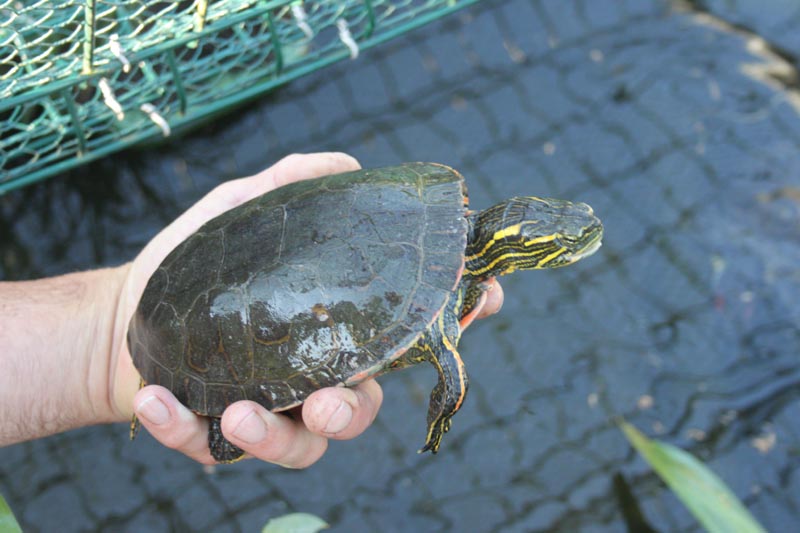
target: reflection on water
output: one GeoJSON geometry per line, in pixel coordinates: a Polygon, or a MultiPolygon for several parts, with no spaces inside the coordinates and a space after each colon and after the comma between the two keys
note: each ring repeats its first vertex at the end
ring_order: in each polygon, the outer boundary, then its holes
{"type": "Polygon", "coordinates": [[[516,274],[504,280],[507,299],[502,314],[475,325],[464,337],[461,350],[471,376],[470,398],[440,455],[424,458],[410,452],[422,437],[420,423],[435,376],[430,368],[418,367],[382,378],[387,401],[368,434],[352,442],[335,443],[320,464],[301,473],[249,462],[217,469],[214,475],[144,438],[129,444],[125,427],[90,428],[4,450],[0,487],[28,529],[253,531],[273,516],[293,510],[315,512],[343,531],[470,530],[622,530],[633,521],[664,531],[692,530],[692,519],[632,452],[611,420],[620,414],[648,433],[686,448],[713,466],[769,530],[787,530],[799,522],[797,474],[800,294],[800,122],[789,78],[753,76],[753,66],[780,63],[794,73],[785,51],[800,51],[800,43],[788,22],[799,15],[770,4],[707,2],[711,13],[699,19],[691,12],[669,12],[659,3],[576,2],[554,8],[550,3],[514,1],[486,4],[296,83],[168,147],[120,155],[0,199],[0,264],[3,279],[28,278],[130,260],[155,232],[220,181],[260,170],[287,152],[339,149],[356,155],[366,167],[412,160],[438,161],[459,168],[469,180],[471,204],[479,210],[510,196],[532,194],[586,201],[606,224],[603,249],[571,269],[516,274]],[[754,34],[781,46],[782,54],[751,48],[754,34]],[[717,15],[732,21],[735,27],[708,19],[717,15]]]}

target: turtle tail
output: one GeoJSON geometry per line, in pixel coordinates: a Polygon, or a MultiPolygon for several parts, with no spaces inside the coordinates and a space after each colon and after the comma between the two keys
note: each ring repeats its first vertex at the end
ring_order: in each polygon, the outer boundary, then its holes
{"type": "MultiPolygon", "coordinates": [[[[141,427],[141,423],[135,413],[132,416],[131,421],[129,435],[131,441],[135,439],[141,427]]],[[[140,378],[140,385],[139,389],[143,388],[145,385],[144,379],[140,378]]]]}
{"type": "Polygon", "coordinates": [[[130,440],[134,440],[138,433],[141,427],[141,423],[140,423],[138,418],[134,413],[131,420],[130,429],[129,437],[130,435],[130,440]]]}

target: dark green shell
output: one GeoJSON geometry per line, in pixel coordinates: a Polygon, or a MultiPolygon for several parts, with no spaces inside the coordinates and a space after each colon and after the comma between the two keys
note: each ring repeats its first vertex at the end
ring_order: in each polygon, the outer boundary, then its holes
{"type": "Polygon", "coordinates": [[[170,389],[182,403],[200,414],[220,417],[226,406],[241,399],[250,399],[276,411],[300,404],[314,389],[341,384],[351,385],[379,372],[414,343],[440,312],[462,273],[467,230],[463,178],[455,171],[442,165],[414,163],[390,168],[363,170],[290,184],[252,200],[209,221],[172,251],[150,278],[130,325],[128,343],[135,365],[147,384],[160,384],[170,389]]]}

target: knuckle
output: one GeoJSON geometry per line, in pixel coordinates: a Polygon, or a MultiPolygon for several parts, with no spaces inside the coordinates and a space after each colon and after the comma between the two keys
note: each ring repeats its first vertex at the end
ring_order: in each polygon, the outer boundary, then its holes
{"type": "Polygon", "coordinates": [[[181,431],[170,431],[168,430],[161,433],[158,440],[165,446],[171,449],[178,450],[186,446],[191,439],[191,435],[181,431]]]}
{"type": "Polygon", "coordinates": [[[255,455],[267,461],[282,463],[292,452],[297,446],[296,430],[292,424],[279,424],[281,425],[270,427],[264,440],[256,446],[255,455]]]}
{"type": "Polygon", "coordinates": [[[370,423],[374,419],[382,404],[383,398],[382,390],[379,384],[373,380],[364,383],[362,388],[358,392],[359,402],[358,409],[366,411],[369,415],[369,419],[370,423]]]}
{"type": "Polygon", "coordinates": [[[163,445],[171,449],[178,450],[183,450],[190,446],[194,440],[201,438],[197,435],[196,428],[184,423],[174,422],[167,425],[152,429],[148,428],[155,438],[163,445]]]}
{"type": "Polygon", "coordinates": [[[309,467],[318,461],[324,454],[327,449],[327,439],[322,439],[319,445],[315,446],[313,450],[306,451],[306,453],[301,454],[292,460],[291,464],[292,468],[301,469],[309,467]]]}
{"type": "Polygon", "coordinates": [[[329,156],[337,165],[343,168],[347,168],[356,169],[360,168],[360,164],[357,159],[349,154],[342,152],[331,152],[329,156]]]}
{"type": "Polygon", "coordinates": [[[242,183],[242,179],[234,179],[222,183],[214,187],[206,196],[206,198],[222,198],[226,199],[235,198],[241,187],[242,183]]]}
{"type": "Polygon", "coordinates": [[[287,155],[280,160],[278,164],[282,164],[292,166],[300,163],[304,157],[304,155],[296,152],[287,155]]]}

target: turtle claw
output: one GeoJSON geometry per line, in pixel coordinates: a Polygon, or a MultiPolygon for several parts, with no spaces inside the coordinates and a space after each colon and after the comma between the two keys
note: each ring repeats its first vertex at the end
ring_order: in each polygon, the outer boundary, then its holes
{"type": "Polygon", "coordinates": [[[426,443],[423,447],[418,450],[417,453],[420,454],[430,451],[435,456],[438,452],[438,445],[434,446],[432,443],[426,443]]]}
{"type": "Polygon", "coordinates": [[[433,454],[437,454],[440,446],[443,435],[451,428],[451,418],[449,417],[440,416],[429,426],[428,437],[425,444],[418,452],[419,454],[429,451],[433,454]]]}

